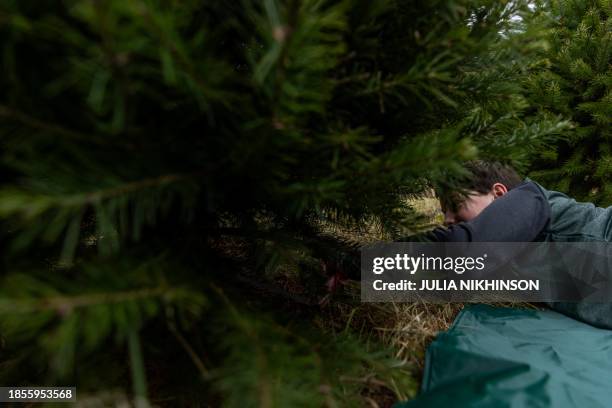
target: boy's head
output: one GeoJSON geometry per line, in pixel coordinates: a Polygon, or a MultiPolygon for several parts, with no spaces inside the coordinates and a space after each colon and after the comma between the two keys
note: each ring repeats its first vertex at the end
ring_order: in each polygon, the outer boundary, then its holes
{"type": "Polygon", "coordinates": [[[521,178],[512,167],[496,162],[478,161],[467,162],[465,166],[469,173],[468,178],[460,185],[461,190],[440,194],[440,200],[446,225],[467,221],[474,218],[495,199],[500,197],[522,182],[521,178]]]}

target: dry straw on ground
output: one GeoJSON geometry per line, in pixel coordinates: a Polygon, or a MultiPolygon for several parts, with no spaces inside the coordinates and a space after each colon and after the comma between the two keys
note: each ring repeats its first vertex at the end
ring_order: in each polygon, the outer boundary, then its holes
{"type": "MultiPolygon", "coordinates": [[[[459,312],[465,305],[461,303],[445,303],[437,304],[421,302],[407,303],[362,303],[355,307],[359,299],[359,282],[351,282],[345,286],[345,292],[349,292],[356,302],[352,304],[341,304],[334,305],[337,311],[336,320],[340,320],[339,325],[350,326],[364,336],[368,337],[373,336],[393,350],[396,357],[412,369],[415,378],[420,379],[424,365],[425,354],[427,347],[439,332],[447,330],[451,325],[459,312]]],[[[407,200],[407,204],[416,210],[425,220],[428,225],[439,224],[443,221],[442,213],[438,201],[431,192],[423,196],[407,200]]],[[[375,222],[371,222],[366,226],[365,230],[358,234],[352,234],[351,238],[363,244],[388,240],[380,231],[375,222]]],[[[501,307],[518,307],[537,308],[537,306],[527,303],[517,303],[499,302],[489,304],[501,307]]],[[[350,232],[337,234],[346,237],[350,232]]]]}

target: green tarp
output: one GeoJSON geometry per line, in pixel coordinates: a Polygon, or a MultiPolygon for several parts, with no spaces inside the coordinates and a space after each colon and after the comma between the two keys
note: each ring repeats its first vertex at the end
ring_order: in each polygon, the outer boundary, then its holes
{"type": "Polygon", "coordinates": [[[421,394],[414,400],[396,404],[393,408],[439,407],[612,407],[612,331],[597,328],[552,311],[490,307],[485,305],[474,305],[466,308],[459,314],[451,328],[438,336],[428,348],[421,394]]]}

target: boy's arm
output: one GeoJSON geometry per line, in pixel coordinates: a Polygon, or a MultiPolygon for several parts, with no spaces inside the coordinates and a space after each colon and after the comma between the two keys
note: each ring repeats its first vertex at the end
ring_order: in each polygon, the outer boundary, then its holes
{"type": "Polygon", "coordinates": [[[537,186],[531,182],[525,182],[494,201],[472,220],[453,225],[448,228],[437,228],[426,235],[428,241],[461,242],[471,241],[478,242],[530,242],[535,240],[545,227],[550,217],[550,208],[546,198],[537,186]]]}

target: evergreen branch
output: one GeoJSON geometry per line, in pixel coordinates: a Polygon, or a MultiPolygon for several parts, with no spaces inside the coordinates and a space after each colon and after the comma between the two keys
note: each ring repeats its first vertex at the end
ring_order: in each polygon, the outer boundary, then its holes
{"type": "Polygon", "coordinates": [[[52,311],[65,315],[76,309],[89,307],[104,304],[113,304],[129,302],[150,298],[162,297],[166,299],[170,299],[183,293],[183,289],[170,288],[165,286],[161,286],[156,288],[141,289],[107,293],[89,293],[81,295],[69,296],[56,296],[33,300],[28,300],[5,297],[0,303],[0,313],[26,313],[52,311]]]}
{"type": "Polygon", "coordinates": [[[4,200],[0,201],[0,214],[9,214],[17,212],[23,213],[30,216],[37,215],[54,206],[67,207],[79,207],[96,204],[106,200],[126,194],[130,194],[142,190],[153,187],[157,187],[187,179],[204,173],[200,172],[180,174],[168,174],[141,180],[126,183],[121,185],[86,193],[80,193],[67,196],[53,196],[44,194],[26,193],[18,190],[6,189],[0,193],[0,197],[4,196],[4,200]]]}
{"type": "MultiPolygon", "coordinates": [[[[202,173],[192,173],[188,174],[169,174],[142,180],[126,183],[120,186],[114,187],[85,194],[81,199],[76,200],[85,204],[93,204],[114,197],[135,192],[136,191],[146,189],[151,187],[160,186],[190,178],[197,174],[204,174],[202,173]]],[[[73,200],[67,199],[66,203],[71,204],[73,200]]]]}
{"type": "Polygon", "coordinates": [[[168,321],[167,324],[169,330],[172,334],[177,340],[181,346],[187,353],[194,364],[200,373],[203,380],[208,380],[211,376],[209,371],[206,367],[202,360],[197,354],[193,348],[181,333],[173,322],[168,321]]]}
{"type": "Polygon", "coordinates": [[[135,399],[135,404],[136,408],[150,408],[150,404],[147,397],[148,394],[146,376],[140,336],[137,328],[132,328],[128,333],[127,337],[130,360],[130,365],[132,376],[132,383],[135,399]]]}
{"type": "MultiPolygon", "coordinates": [[[[160,40],[161,44],[171,55],[175,57],[181,67],[188,78],[195,84],[196,84],[202,94],[208,97],[212,95],[212,88],[208,86],[204,78],[197,74],[195,67],[184,51],[178,48],[176,39],[168,38],[163,28],[158,24],[151,11],[145,2],[138,2],[138,11],[148,26],[160,40]]],[[[226,104],[229,102],[223,98],[219,98],[220,102],[226,104]]]]}
{"type": "Polygon", "coordinates": [[[65,137],[67,139],[75,141],[94,145],[108,147],[106,146],[120,147],[127,150],[134,150],[138,148],[134,143],[123,140],[120,142],[97,137],[94,134],[90,135],[66,128],[57,124],[44,121],[29,115],[13,108],[0,104],[0,118],[4,118],[16,121],[28,128],[32,128],[65,137]]]}
{"type": "Polygon", "coordinates": [[[105,145],[106,143],[99,139],[68,129],[56,124],[43,121],[33,117],[24,113],[1,104],[0,105],[0,117],[15,120],[28,127],[34,128],[67,137],[69,139],[101,145],[105,145]]]}

